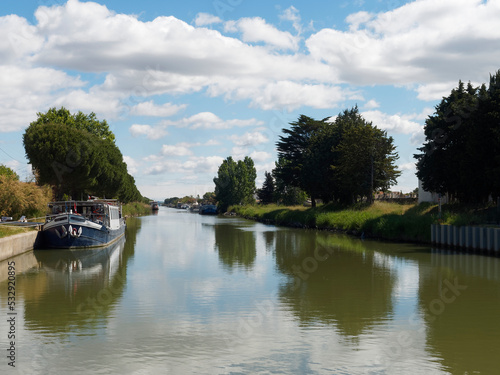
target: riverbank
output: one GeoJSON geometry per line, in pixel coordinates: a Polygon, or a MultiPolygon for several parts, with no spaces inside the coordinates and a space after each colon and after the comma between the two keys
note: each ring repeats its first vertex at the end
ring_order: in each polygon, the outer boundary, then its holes
{"type": "Polygon", "coordinates": [[[22,233],[24,233],[35,230],[37,229],[32,227],[30,228],[26,227],[22,227],[8,226],[4,224],[3,224],[1,225],[0,226],[0,238],[2,238],[22,233]]]}
{"type": "MultiPolygon", "coordinates": [[[[356,204],[348,207],[331,204],[310,208],[300,206],[288,207],[274,205],[256,206],[231,206],[228,212],[233,212],[242,217],[271,224],[295,227],[339,231],[354,235],[396,241],[431,243],[431,224],[439,223],[438,205],[429,203],[413,204],[403,204],[383,202],[376,202],[371,205],[365,204],[356,204]]],[[[444,205],[441,214],[441,223],[455,225],[476,225],[488,223],[494,215],[496,208],[488,207],[477,208],[463,207],[455,205],[444,205]]]]}

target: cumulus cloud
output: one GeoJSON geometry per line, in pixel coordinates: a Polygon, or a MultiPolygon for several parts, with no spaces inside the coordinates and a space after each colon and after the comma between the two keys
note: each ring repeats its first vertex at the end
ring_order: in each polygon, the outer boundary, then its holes
{"type": "Polygon", "coordinates": [[[77,77],[73,77],[63,72],[49,68],[38,67],[36,68],[29,68],[11,65],[0,65],[0,110],[2,114],[0,117],[0,132],[18,131],[28,126],[30,122],[36,120],[36,113],[42,110],[46,110],[62,99],[66,97],[71,90],[83,86],[84,82],[77,77]]]}
{"type": "Polygon", "coordinates": [[[152,140],[156,140],[161,138],[168,134],[164,127],[158,126],[159,127],[154,127],[147,125],[134,124],[128,129],[133,137],[138,137],[143,135],[147,137],[148,139],[152,140]]]}
{"type": "Polygon", "coordinates": [[[188,156],[193,154],[193,152],[185,145],[163,145],[161,150],[161,154],[167,156],[188,156]]]}
{"type": "Polygon", "coordinates": [[[237,119],[224,120],[211,112],[201,112],[192,116],[178,120],[166,120],[161,123],[166,126],[187,127],[194,129],[228,129],[236,127],[258,126],[263,124],[262,121],[255,119],[245,119],[247,120],[237,119]]]}
{"type": "Polygon", "coordinates": [[[416,166],[415,162],[406,162],[408,163],[404,163],[398,166],[398,168],[400,171],[411,170],[409,171],[417,169],[416,168],[416,166]]]}
{"type": "Polygon", "coordinates": [[[215,16],[211,14],[205,13],[198,13],[194,21],[195,25],[198,26],[205,26],[224,22],[217,16],[215,16]]]}
{"type": "Polygon", "coordinates": [[[233,135],[229,137],[237,146],[254,146],[259,145],[265,143],[266,143],[270,140],[265,135],[260,132],[256,131],[252,132],[248,132],[240,136],[237,135],[233,135]]]}
{"type": "Polygon", "coordinates": [[[132,175],[135,175],[138,171],[141,163],[137,161],[133,158],[129,156],[124,155],[123,158],[123,159],[127,166],[128,173],[132,175]]]}
{"type": "Polygon", "coordinates": [[[367,109],[374,109],[380,107],[380,104],[376,101],[377,100],[371,99],[364,104],[364,108],[367,109]]]}
{"type": "MultiPolygon", "coordinates": [[[[361,93],[342,84],[367,85],[404,85],[415,90],[420,100],[435,100],[448,93],[460,78],[483,83],[500,62],[500,29],[497,24],[500,17],[500,7],[496,1],[464,0],[416,0],[390,11],[378,13],[358,12],[346,17],[348,29],[324,28],[307,37],[294,35],[279,29],[261,17],[243,18],[224,23],[225,33],[237,32],[231,36],[203,27],[221,20],[209,14],[198,14],[193,25],[171,16],[144,22],[134,15],[118,14],[97,3],[70,0],[50,7],[40,6],[35,13],[36,23],[32,25],[24,18],[15,15],[0,17],[0,33],[5,36],[0,42],[0,79],[4,84],[0,88],[0,109],[3,115],[0,121],[0,131],[15,131],[27,125],[29,114],[42,110],[55,103],[76,110],[92,111],[112,118],[128,109],[131,114],[168,117],[185,108],[168,103],[156,104],[150,97],[166,94],[181,95],[198,93],[233,101],[244,101],[252,107],[266,110],[285,109],[292,110],[302,107],[325,109],[338,107],[348,100],[364,100],[361,93]],[[98,83],[89,83],[69,74],[65,70],[92,74],[100,78],[98,83]],[[307,48],[305,52],[297,48],[302,40],[307,48]]],[[[172,122],[167,125],[209,129],[224,129],[255,124],[256,120],[222,120],[212,113],[203,112],[195,117],[172,122]]],[[[299,35],[303,32],[299,11],[291,5],[279,16],[282,21],[291,21],[299,35]]],[[[375,102],[368,101],[365,110],[376,110],[375,102]]]]}
{"type": "Polygon", "coordinates": [[[155,175],[167,173],[180,173],[188,175],[192,173],[203,173],[212,174],[216,173],[219,166],[222,162],[223,158],[219,156],[204,156],[200,157],[192,156],[187,160],[181,163],[177,160],[164,159],[155,163],[154,165],[146,169],[145,174],[148,175],[155,175]]]}
{"type": "Polygon", "coordinates": [[[269,24],[263,19],[259,17],[255,17],[253,18],[243,18],[235,22],[230,22],[226,24],[225,31],[230,32],[240,31],[242,34],[242,40],[245,42],[257,43],[261,42],[268,46],[285,50],[297,50],[299,39],[288,32],[278,30],[277,28],[269,24]]]}
{"type": "MultiPolygon", "coordinates": [[[[492,47],[500,41],[500,28],[495,26],[500,15],[500,5],[494,1],[483,2],[478,0],[445,0],[437,2],[432,0],[421,0],[408,3],[391,11],[377,14],[362,12],[351,15],[346,20],[349,24],[349,31],[343,31],[330,28],[324,28],[307,39],[306,44],[312,56],[324,61],[338,69],[342,81],[364,85],[383,84],[411,84],[418,83],[424,85],[454,81],[458,81],[458,77],[466,77],[480,82],[484,81],[484,75],[491,71],[500,57],[500,49],[492,47]]],[[[435,94],[431,95],[421,94],[420,98],[435,98],[435,94]]]]}
{"type": "Polygon", "coordinates": [[[130,114],[140,116],[165,117],[169,117],[186,108],[186,105],[177,105],[169,103],[165,103],[161,105],[157,105],[152,101],[141,102],[134,106],[130,110],[130,114]]]}
{"type": "Polygon", "coordinates": [[[362,116],[368,121],[371,121],[376,126],[380,129],[386,130],[390,132],[405,134],[410,134],[421,131],[422,125],[412,120],[416,115],[390,115],[377,110],[372,111],[368,111],[362,112],[362,116]]]}

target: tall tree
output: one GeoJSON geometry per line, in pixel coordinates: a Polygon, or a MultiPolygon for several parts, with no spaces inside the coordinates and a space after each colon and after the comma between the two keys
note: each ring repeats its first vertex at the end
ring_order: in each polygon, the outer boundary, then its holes
{"type": "Polygon", "coordinates": [[[280,140],[277,142],[278,160],[278,167],[275,172],[277,177],[287,184],[291,186],[299,187],[310,195],[313,206],[315,206],[315,200],[320,197],[321,185],[324,176],[315,163],[316,159],[312,156],[318,154],[313,146],[313,138],[325,125],[325,121],[318,121],[304,115],[300,115],[299,119],[295,122],[290,123],[291,128],[282,130],[285,136],[280,136],[280,140]]]}
{"type": "Polygon", "coordinates": [[[248,156],[243,159],[236,162],[229,156],[219,167],[217,177],[214,178],[215,188],[215,198],[218,202],[218,206],[221,211],[226,211],[230,205],[239,204],[248,204],[254,201],[256,170],[252,159],[248,156]]]}
{"type": "Polygon", "coordinates": [[[400,172],[396,170],[395,162],[398,157],[391,137],[365,120],[360,114],[358,108],[354,107],[339,114],[333,123],[326,119],[318,121],[301,114],[297,122],[291,123],[291,129],[282,129],[286,136],[281,136],[277,143],[278,157],[275,173],[276,177],[288,185],[302,189],[310,195],[313,207],[317,197],[326,202],[334,200],[351,203],[360,197],[367,197],[370,202],[374,190],[386,188],[395,183],[400,172]]]}
{"type": "Polygon", "coordinates": [[[27,157],[35,170],[39,184],[51,184],[54,188],[57,198],[61,198],[65,194],[70,195],[75,199],[80,199],[88,194],[111,198],[116,197],[125,202],[133,200],[140,200],[142,197],[136,187],[133,177],[129,175],[121,153],[114,141],[114,135],[109,129],[105,121],[98,121],[93,113],[86,115],[80,112],[74,115],[62,107],[59,111],[52,107],[46,114],[39,113],[36,121],[32,122],[23,135],[23,141],[27,157]]]}
{"type": "Polygon", "coordinates": [[[37,120],[31,123],[31,125],[49,124],[47,123],[56,124],[63,124],[72,128],[85,131],[94,135],[101,139],[106,139],[112,142],[116,141],[114,133],[110,130],[106,120],[99,121],[93,111],[87,115],[80,111],[73,115],[69,110],[63,107],[62,106],[59,110],[54,107],[49,109],[46,113],[37,112],[37,120]]]}
{"type": "Polygon", "coordinates": [[[478,203],[487,201],[490,196],[496,197],[500,195],[500,156],[500,70],[494,75],[490,76],[489,88],[484,85],[474,88],[470,83],[466,86],[461,80],[455,89],[437,105],[434,114],[427,118],[424,129],[426,138],[423,146],[419,149],[420,153],[415,155],[417,162],[417,176],[421,180],[425,190],[448,194],[464,203],[478,203]]]}
{"type": "Polygon", "coordinates": [[[270,173],[266,171],[265,174],[265,180],[261,189],[258,190],[258,197],[261,203],[266,204],[272,203],[274,200],[274,180],[271,173],[270,173]]]}
{"type": "Polygon", "coordinates": [[[340,134],[340,141],[337,147],[333,146],[333,151],[338,153],[337,165],[333,167],[337,174],[336,178],[338,186],[337,193],[339,200],[351,203],[359,197],[366,197],[368,201],[372,202],[374,190],[385,190],[395,183],[400,174],[395,165],[398,156],[395,150],[392,137],[388,137],[387,133],[373,126],[372,122],[367,122],[359,113],[357,107],[338,115],[335,124],[340,134]]]}

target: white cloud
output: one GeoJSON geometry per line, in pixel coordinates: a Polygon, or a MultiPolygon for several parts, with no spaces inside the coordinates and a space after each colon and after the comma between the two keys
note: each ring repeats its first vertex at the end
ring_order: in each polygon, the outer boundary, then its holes
{"type": "MultiPolygon", "coordinates": [[[[500,28],[497,27],[500,16],[500,7],[497,1],[484,2],[477,0],[444,0],[439,2],[432,0],[421,0],[408,3],[391,11],[374,15],[363,12],[349,16],[346,20],[350,25],[350,29],[346,32],[333,29],[323,29],[313,35],[305,43],[313,57],[325,61],[340,72],[341,81],[364,85],[383,84],[438,84],[451,81],[457,82],[459,78],[483,82],[486,74],[496,68],[496,64],[500,59],[500,49],[493,47],[500,42],[500,28]]],[[[423,95],[422,99],[436,96],[423,95]]]]}
{"type": "Polygon", "coordinates": [[[229,138],[238,146],[243,147],[261,145],[259,144],[267,143],[270,139],[260,132],[256,131],[253,132],[248,132],[240,136],[234,135],[230,136],[229,138]]]}
{"type": "Polygon", "coordinates": [[[157,161],[154,165],[145,170],[145,174],[150,175],[155,175],[167,173],[179,173],[183,174],[198,173],[204,173],[212,175],[217,172],[218,168],[224,159],[219,156],[203,156],[199,157],[195,156],[191,156],[187,161],[181,162],[175,160],[165,159],[157,161]]]}
{"type": "Polygon", "coordinates": [[[164,117],[169,117],[186,108],[186,105],[178,105],[167,103],[161,105],[157,105],[152,101],[141,102],[134,106],[130,110],[130,114],[133,115],[141,116],[164,117]]]}
{"type": "Polygon", "coordinates": [[[380,105],[376,100],[372,99],[371,99],[364,104],[364,108],[367,109],[372,109],[379,108],[380,106],[380,105]]]}
{"type": "Polygon", "coordinates": [[[68,91],[74,88],[83,86],[85,84],[79,78],[71,76],[63,72],[48,68],[39,67],[37,68],[29,68],[11,65],[0,65],[0,112],[3,114],[0,117],[0,132],[18,131],[28,126],[30,122],[36,120],[36,112],[45,111],[56,104],[60,98],[64,98],[68,91]]]}
{"type": "Polygon", "coordinates": [[[407,170],[416,170],[416,166],[415,162],[407,162],[409,163],[404,163],[398,166],[398,169],[402,171],[407,170]]]}
{"type": "Polygon", "coordinates": [[[163,145],[162,147],[161,154],[167,156],[189,156],[193,154],[194,153],[190,150],[188,146],[184,145],[163,145]]]}
{"type": "Polygon", "coordinates": [[[166,126],[188,127],[192,129],[228,129],[236,127],[258,126],[263,124],[263,121],[252,119],[243,120],[239,119],[224,120],[211,112],[201,112],[192,116],[178,120],[166,120],[161,123],[166,126]]]}
{"type": "Polygon", "coordinates": [[[294,29],[300,34],[302,31],[301,21],[301,17],[299,12],[294,6],[290,6],[290,7],[284,10],[282,14],[279,15],[279,19],[284,20],[291,21],[293,24],[294,29]]]}
{"type": "Polygon", "coordinates": [[[153,127],[149,125],[147,125],[133,124],[129,129],[130,132],[133,137],[138,137],[142,135],[145,135],[148,139],[153,140],[159,139],[163,137],[168,134],[164,128],[160,126],[161,127],[153,127]]]}
{"type": "Polygon", "coordinates": [[[268,46],[286,50],[297,50],[299,39],[288,32],[278,30],[277,28],[269,24],[263,19],[259,17],[255,17],[253,18],[243,18],[235,22],[228,23],[225,28],[226,31],[232,31],[239,30],[242,34],[242,39],[244,42],[257,43],[261,42],[268,46]]]}
{"type": "Polygon", "coordinates": [[[338,86],[334,86],[322,84],[317,85],[311,84],[303,84],[290,81],[281,81],[273,83],[269,83],[257,93],[253,95],[252,106],[261,108],[266,110],[287,108],[290,111],[294,110],[303,106],[308,106],[314,108],[330,108],[338,106],[340,102],[346,99],[363,99],[361,95],[352,91],[343,89],[338,86]]]}
{"type": "Polygon", "coordinates": [[[134,175],[138,172],[140,164],[140,162],[138,162],[131,157],[129,156],[124,155],[123,158],[124,161],[127,165],[127,169],[129,174],[134,175]]]}
{"type": "Polygon", "coordinates": [[[263,151],[254,151],[249,155],[255,163],[261,163],[266,161],[272,158],[272,156],[270,153],[263,151]]]}
{"type": "Polygon", "coordinates": [[[211,14],[205,13],[198,13],[194,21],[195,25],[198,26],[205,26],[224,22],[217,16],[215,16],[211,14]]]}
{"type": "Polygon", "coordinates": [[[422,129],[422,125],[412,120],[416,115],[390,115],[377,110],[372,111],[366,111],[361,113],[364,118],[369,121],[373,122],[373,125],[378,127],[379,129],[386,130],[390,132],[405,134],[410,134],[418,132],[422,129]]]}
{"type": "Polygon", "coordinates": [[[432,83],[420,85],[418,87],[416,90],[418,94],[417,98],[421,100],[426,101],[439,100],[449,95],[452,89],[458,85],[458,81],[449,81],[451,82],[446,82],[432,83]]]}

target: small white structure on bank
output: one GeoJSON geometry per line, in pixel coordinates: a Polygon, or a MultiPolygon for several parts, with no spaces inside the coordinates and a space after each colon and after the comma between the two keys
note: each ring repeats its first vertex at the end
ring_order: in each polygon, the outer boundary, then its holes
{"type": "Polygon", "coordinates": [[[439,203],[439,199],[441,199],[441,203],[443,204],[447,203],[447,195],[443,195],[433,192],[429,192],[423,189],[421,180],[418,180],[418,202],[419,204],[423,202],[439,203]]]}

